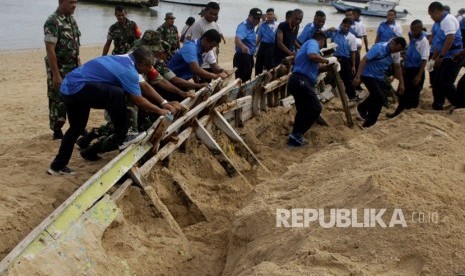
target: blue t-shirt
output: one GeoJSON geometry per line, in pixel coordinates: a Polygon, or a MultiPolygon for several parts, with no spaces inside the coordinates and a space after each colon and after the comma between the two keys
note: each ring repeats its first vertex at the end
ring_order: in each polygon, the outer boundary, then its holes
{"type": "Polygon", "coordinates": [[[261,41],[265,43],[272,44],[276,43],[275,42],[276,26],[275,22],[271,23],[264,22],[260,27],[258,30],[257,35],[261,37],[261,41]]]}
{"type": "MultiPolygon", "coordinates": [[[[454,35],[454,39],[453,43],[451,47],[448,51],[445,56],[445,58],[451,58],[457,53],[461,51],[463,46],[462,41],[462,37],[460,28],[457,28],[457,29],[454,35]]],[[[449,13],[444,13],[444,15],[439,24],[440,27],[438,28],[436,33],[435,36],[438,39],[437,44],[439,51],[442,51],[447,36],[441,26],[443,20],[454,20],[452,15],[448,14],[449,13]]]]}
{"type": "Polygon", "coordinates": [[[300,74],[306,76],[314,86],[316,83],[318,72],[318,64],[310,60],[308,56],[310,54],[320,54],[320,48],[318,43],[315,39],[310,39],[303,44],[297,53],[295,58],[294,65],[292,72],[300,74]]]}
{"type": "Polygon", "coordinates": [[[375,78],[379,80],[384,80],[384,75],[388,68],[393,63],[393,59],[390,51],[389,42],[381,42],[383,43],[378,43],[374,45],[368,52],[365,57],[367,58],[366,65],[362,73],[362,76],[375,78]]]}
{"type": "Polygon", "coordinates": [[[141,95],[141,91],[139,83],[139,74],[136,69],[133,59],[130,55],[113,55],[107,56],[98,57],[86,63],[67,74],[62,83],[60,88],[62,95],[72,95],[78,92],[89,82],[99,82],[121,87],[125,92],[136,95],[141,95]]]}
{"type": "MultiPolygon", "coordinates": [[[[328,36],[331,40],[333,42],[337,44],[336,53],[335,51],[334,56],[339,57],[350,58],[352,50],[348,40],[351,39],[347,36],[352,36],[353,39],[356,40],[355,39],[354,35],[350,33],[346,34],[345,34],[340,30],[336,31],[327,32],[328,36]]],[[[354,52],[357,49],[355,48],[354,52]]],[[[352,47],[356,47],[355,45],[352,47]]]]}
{"type": "MultiPolygon", "coordinates": [[[[236,30],[236,38],[237,36],[248,49],[249,47],[250,55],[254,55],[256,47],[256,38],[254,28],[254,27],[246,18],[246,20],[239,24],[236,30]]],[[[237,53],[241,53],[242,51],[240,47],[236,46],[235,49],[237,53]]]]}
{"type": "Polygon", "coordinates": [[[438,31],[440,28],[440,24],[437,22],[435,22],[432,27],[431,32],[431,33],[433,37],[431,44],[430,51],[430,53],[434,53],[436,51],[441,51],[441,49],[439,43],[439,38],[437,35],[438,31]]]}
{"type": "Polygon", "coordinates": [[[386,42],[393,38],[397,36],[395,32],[391,29],[390,25],[394,25],[396,23],[389,24],[386,22],[381,22],[377,30],[377,34],[379,37],[379,41],[377,42],[386,42]]]}
{"type": "Polygon", "coordinates": [[[197,39],[196,41],[187,41],[183,46],[170,60],[167,65],[169,69],[173,71],[177,76],[186,80],[191,79],[194,75],[192,71],[189,64],[193,62],[198,63],[200,67],[202,63],[202,54],[201,39],[197,39]]]}
{"type": "Polygon", "coordinates": [[[307,40],[312,39],[315,32],[321,30],[316,28],[313,22],[312,23],[308,23],[304,28],[300,35],[298,37],[298,42],[301,44],[305,43],[307,40]]]}
{"type": "Polygon", "coordinates": [[[418,50],[416,46],[417,42],[421,42],[422,40],[426,38],[427,35],[424,31],[422,34],[419,38],[415,38],[411,32],[408,33],[410,41],[406,51],[406,58],[404,64],[404,68],[419,68],[423,60],[421,53],[418,50]]]}

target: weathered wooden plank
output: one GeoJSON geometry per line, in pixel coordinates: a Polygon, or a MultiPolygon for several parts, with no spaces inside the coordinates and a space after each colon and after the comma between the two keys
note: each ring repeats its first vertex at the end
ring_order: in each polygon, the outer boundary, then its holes
{"type": "Polygon", "coordinates": [[[225,103],[215,108],[217,110],[221,113],[225,113],[236,109],[239,109],[245,106],[246,105],[250,105],[252,102],[252,96],[244,96],[246,97],[242,97],[235,100],[234,101],[225,103]]]}
{"type": "Polygon", "coordinates": [[[173,121],[174,117],[171,113],[170,113],[166,115],[159,118],[161,118],[159,123],[154,130],[151,140],[152,146],[153,144],[152,152],[155,153],[158,151],[159,145],[161,141],[163,134],[169,126],[173,121]]]}
{"type": "Polygon", "coordinates": [[[252,118],[253,116],[253,110],[251,109],[247,109],[249,110],[244,110],[241,112],[241,116],[240,117],[242,122],[246,121],[252,118]]]}
{"type": "Polygon", "coordinates": [[[346,115],[347,123],[348,126],[351,127],[355,124],[354,123],[350,110],[347,97],[345,90],[345,87],[341,78],[338,72],[335,64],[331,65],[331,70],[333,74],[336,81],[336,84],[339,91],[339,95],[340,99],[341,100],[345,115],[346,115]]]}
{"type": "Polygon", "coordinates": [[[213,155],[218,161],[228,174],[231,178],[232,177],[239,175],[243,176],[237,168],[236,168],[232,162],[223,151],[219,145],[201,123],[195,118],[196,124],[196,129],[195,129],[197,137],[201,140],[213,155]]]}
{"type": "Polygon", "coordinates": [[[128,179],[112,194],[111,195],[111,200],[117,203],[118,202],[123,198],[125,193],[127,190],[134,182],[132,179],[128,179]]]}
{"type": "Polygon", "coordinates": [[[67,229],[90,207],[100,198],[146,153],[151,149],[151,144],[137,145],[132,144],[95,174],[79,188],[66,200],[32,231],[0,262],[0,273],[3,271],[33,243],[39,242],[41,233],[47,232],[52,238],[57,239],[67,229]]]}
{"type": "Polygon", "coordinates": [[[265,171],[269,170],[262,164],[258,158],[248,146],[241,137],[232,127],[221,114],[216,109],[213,113],[212,119],[215,126],[219,128],[231,141],[235,143],[236,147],[237,148],[246,155],[245,157],[248,162],[252,165],[260,165],[265,171]]]}
{"type": "Polygon", "coordinates": [[[186,183],[178,177],[174,177],[174,181],[173,184],[175,188],[176,193],[192,215],[198,222],[204,221],[208,220],[207,219],[204,213],[203,213],[189,189],[187,183],[186,183]]]}
{"type": "Polygon", "coordinates": [[[183,125],[194,118],[207,107],[211,105],[216,103],[223,95],[227,95],[230,91],[240,85],[240,79],[236,79],[229,85],[225,88],[218,92],[219,93],[214,94],[205,101],[200,103],[189,111],[183,116],[176,121],[171,124],[165,132],[162,138],[162,140],[169,136],[176,131],[183,125]]]}
{"type": "Polygon", "coordinates": [[[278,79],[268,83],[264,86],[264,93],[268,93],[275,90],[280,87],[287,84],[288,80],[289,80],[290,74],[278,78],[278,79]]]}

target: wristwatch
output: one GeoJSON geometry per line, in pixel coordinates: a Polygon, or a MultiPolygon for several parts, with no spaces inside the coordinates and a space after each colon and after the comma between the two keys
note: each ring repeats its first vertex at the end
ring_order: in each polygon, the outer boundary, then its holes
{"type": "Polygon", "coordinates": [[[159,104],[162,106],[168,103],[169,102],[165,99],[159,104]]]}

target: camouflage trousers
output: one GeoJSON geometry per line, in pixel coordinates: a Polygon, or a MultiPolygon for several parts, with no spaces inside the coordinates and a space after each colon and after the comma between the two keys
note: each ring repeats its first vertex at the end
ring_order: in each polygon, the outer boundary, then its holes
{"type": "MultiPolygon", "coordinates": [[[[101,152],[107,152],[116,149],[118,145],[116,145],[113,138],[114,128],[113,123],[112,125],[111,119],[107,111],[105,111],[104,116],[107,123],[102,125],[99,127],[92,130],[99,138],[101,152]]],[[[126,96],[126,110],[129,121],[129,128],[128,133],[138,133],[138,108],[130,100],[128,96],[126,96]]]]}
{"type": "MultiPolygon", "coordinates": [[[[49,126],[52,131],[61,129],[64,125],[66,121],[66,109],[61,97],[60,89],[53,89],[53,78],[52,73],[47,61],[45,63],[46,67],[47,79],[47,92],[49,107],[49,126]]],[[[78,66],[73,67],[68,65],[69,66],[65,66],[70,69],[59,68],[60,74],[63,79],[65,75],[78,66]]]]}

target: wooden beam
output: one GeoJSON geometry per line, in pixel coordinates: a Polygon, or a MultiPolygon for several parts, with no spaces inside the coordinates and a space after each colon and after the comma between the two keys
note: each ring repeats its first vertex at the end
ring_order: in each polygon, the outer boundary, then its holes
{"type": "Polygon", "coordinates": [[[350,110],[344,84],[338,72],[335,64],[331,65],[331,70],[336,81],[336,85],[339,91],[339,95],[344,111],[347,120],[347,124],[349,127],[353,127],[354,123],[350,110]]]}
{"type": "Polygon", "coordinates": [[[111,196],[111,200],[117,203],[118,202],[123,198],[125,193],[127,190],[134,182],[132,179],[127,179],[111,196]]]}
{"type": "Polygon", "coordinates": [[[153,144],[152,152],[155,153],[157,152],[164,133],[169,126],[173,121],[174,118],[172,114],[168,114],[170,115],[160,116],[160,121],[156,127],[154,128],[154,132],[152,136],[151,140],[152,146],[153,144]]]}
{"type": "Polygon", "coordinates": [[[240,79],[236,79],[229,85],[225,88],[218,92],[219,93],[214,94],[205,101],[200,103],[189,111],[183,116],[176,121],[171,124],[165,132],[162,138],[162,140],[169,136],[176,131],[183,125],[194,118],[207,107],[217,102],[223,95],[227,95],[230,91],[240,85],[241,82],[240,79]]]}
{"type": "Polygon", "coordinates": [[[239,135],[226,120],[217,110],[215,110],[212,117],[214,125],[220,129],[231,141],[235,143],[236,148],[240,150],[244,154],[247,161],[252,165],[258,165],[264,169],[265,171],[269,172],[269,170],[262,164],[258,158],[239,135]]]}
{"type": "Polygon", "coordinates": [[[288,80],[289,80],[290,74],[288,74],[286,75],[281,77],[276,80],[273,81],[268,83],[264,86],[264,93],[268,93],[273,91],[282,86],[287,84],[288,80]]]}
{"type": "Polygon", "coordinates": [[[128,147],[95,174],[80,187],[66,200],[32,231],[0,262],[0,273],[6,270],[13,261],[21,256],[29,250],[34,250],[46,241],[52,239],[57,239],[88,209],[93,205],[135,164],[151,149],[151,143],[146,144],[133,144],[128,147]]]}
{"type": "Polygon", "coordinates": [[[205,215],[200,208],[189,189],[187,183],[186,183],[178,177],[173,176],[174,180],[173,185],[174,185],[176,194],[177,194],[183,203],[189,211],[197,221],[197,222],[206,221],[207,221],[207,219],[205,215]]]}
{"type": "Polygon", "coordinates": [[[215,110],[219,111],[221,113],[226,113],[226,112],[234,110],[239,109],[248,104],[252,103],[252,96],[248,95],[250,96],[245,96],[241,98],[239,98],[231,102],[228,102],[216,107],[215,110]]]}
{"type": "Polygon", "coordinates": [[[238,175],[242,175],[238,169],[234,165],[211,135],[199,121],[195,118],[196,125],[196,129],[195,129],[197,137],[201,140],[213,155],[218,161],[228,174],[231,178],[238,175]]]}

